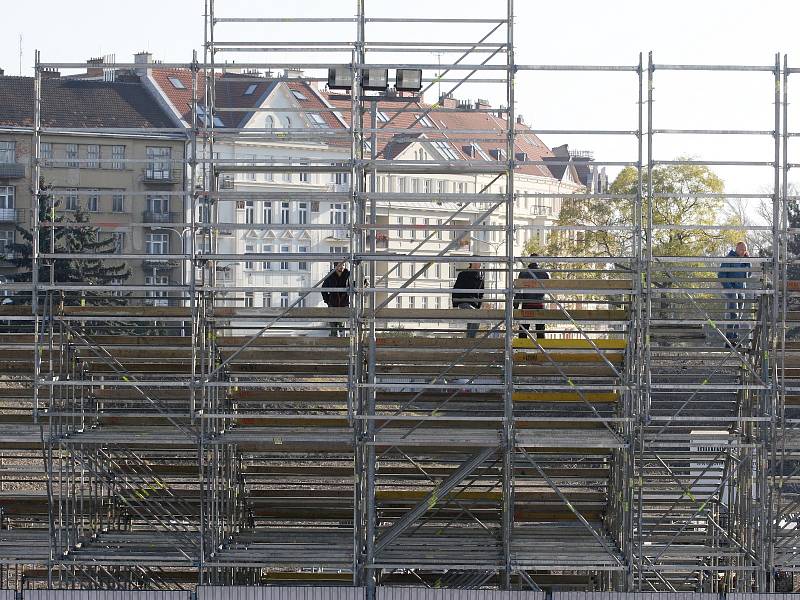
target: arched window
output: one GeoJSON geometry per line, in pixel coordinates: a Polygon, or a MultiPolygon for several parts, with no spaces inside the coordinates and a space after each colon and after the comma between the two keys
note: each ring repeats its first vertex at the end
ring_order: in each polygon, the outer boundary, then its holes
{"type": "Polygon", "coordinates": [[[275,126],[275,122],[273,116],[269,115],[268,114],[265,120],[265,128],[268,129],[273,129],[275,126]]]}
{"type": "Polygon", "coordinates": [[[287,116],[285,118],[286,123],[286,127],[287,129],[291,129],[292,125],[291,117],[287,116]]]}

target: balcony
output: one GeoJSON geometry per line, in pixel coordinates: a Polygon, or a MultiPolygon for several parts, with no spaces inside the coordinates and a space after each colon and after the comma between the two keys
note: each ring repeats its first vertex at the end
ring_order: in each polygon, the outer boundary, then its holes
{"type": "Polygon", "coordinates": [[[174,223],[177,216],[176,213],[162,212],[156,212],[145,210],[143,213],[143,221],[147,223],[174,223]]]}
{"type": "Polygon", "coordinates": [[[178,261],[173,260],[166,258],[159,258],[158,255],[153,255],[152,259],[149,257],[142,260],[142,268],[146,273],[150,273],[153,271],[164,271],[173,269],[178,266],[178,261]]]}
{"type": "Polygon", "coordinates": [[[19,222],[21,216],[17,209],[11,208],[0,208],[0,222],[10,223],[14,223],[19,222]]]}
{"type": "Polygon", "coordinates": [[[154,166],[145,168],[143,172],[143,178],[145,183],[156,184],[173,184],[178,182],[180,178],[180,171],[177,169],[166,169],[154,166]]]}
{"type": "Polygon", "coordinates": [[[0,162],[0,178],[12,179],[13,178],[25,178],[25,165],[17,163],[8,163],[0,162]]]}
{"type": "Polygon", "coordinates": [[[16,253],[12,251],[7,251],[0,253],[0,261],[8,262],[12,262],[16,260],[17,258],[17,253],[16,253]]]}

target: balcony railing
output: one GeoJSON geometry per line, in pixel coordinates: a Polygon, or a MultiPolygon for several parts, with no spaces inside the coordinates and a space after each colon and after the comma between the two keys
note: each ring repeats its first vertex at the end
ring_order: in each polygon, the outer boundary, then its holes
{"type": "Polygon", "coordinates": [[[144,171],[144,181],[151,183],[174,183],[178,181],[179,177],[179,171],[175,169],[166,169],[155,167],[147,167],[144,171]]]}
{"type": "Polygon", "coordinates": [[[149,223],[170,223],[174,222],[174,218],[176,217],[176,213],[162,212],[156,212],[147,210],[143,212],[143,218],[144,222],[149,223]]]}
{"type": "Polygon", "coordinates": [[[18,213],[17,209],[11,208],[0,208],[0,222],[19,222],[18,213]]]}
{"type": "Polygon", "coordinates": [[[25,178],[25,165],[17,163],[8,163],[0,162],[0,178],[25,178]]]}

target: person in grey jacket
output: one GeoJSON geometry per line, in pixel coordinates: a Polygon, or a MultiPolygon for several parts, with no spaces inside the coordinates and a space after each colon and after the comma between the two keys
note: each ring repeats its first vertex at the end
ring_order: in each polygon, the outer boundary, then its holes
{"type": "MultiPolygon", "coordinates": [[[[482,272],[480,263],[470,263],[467,269],[460,272],[454,284],[452,295],[452,303],[455,308],[471,310],[479,309],[482,303],[483,291],[485,289],[484,276],[482,272]]],[[[467,323],[467,338],[476,338],[479,327],[479,323],[467,323]]]]}

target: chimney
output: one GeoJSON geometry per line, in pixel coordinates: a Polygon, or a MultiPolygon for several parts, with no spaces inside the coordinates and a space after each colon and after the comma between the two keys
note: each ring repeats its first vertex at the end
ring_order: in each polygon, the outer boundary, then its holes
{"type": "Polygon", "coordinates": [[[60,71],[55,68],[42,68],[40,74],[41,78],[44,79],[46,78],[51,79],[60,78],[60,71]]]}
{"type": "MultiPolygon", "coordinates": [[[[137,65],[149,65],[153,63],[153,55],[149,52],[139,52],[134,55],[134,63],[137,65]]],[[[150,67],[137,67],[135,70],[136,74],[141,77],[148,76],[150,69],[150,67]]]]}
{"type": "Polygon", "coordinates": [[[449,93],[441,96],[439,100],[439,104],[442,108],[446,108],[451,109],[457,108],[458,104],[455,98],[451,95],[453,94],[449,93]]]}
{"type": "Polygon", "coordinates": [[[490,103],[487,100],[483,99],[478,99],[475,104],[475,109],[478,110],[487,110],[492,108],[490,103]]]}
{"type": "Polygon", "coordinates": [[[4,76],[4,71],[1,67],[0,70],[0,76],[4,76]]]}
{"type": "Polygon", "coordinates": [[[90,77],[99,77],[103,76],[104,71],[101,65],[103,65],[105,61],[104,57],[95,57],[90,59],[86,62],[90,65],[87,69],[86,75],[90,77]]]}
{"type": "Polygon", "coordinates": [[[525,125],[524,119],[522,115],[517,115],[516,119],[516,123],[520,125],[525,125]]]}
{"type": "Polygon", "coordinates": [[[288,78],[299,79],[303,78],[304,74],[302,69],[286,69],[284,72],[283,77],[288,78]]]}

